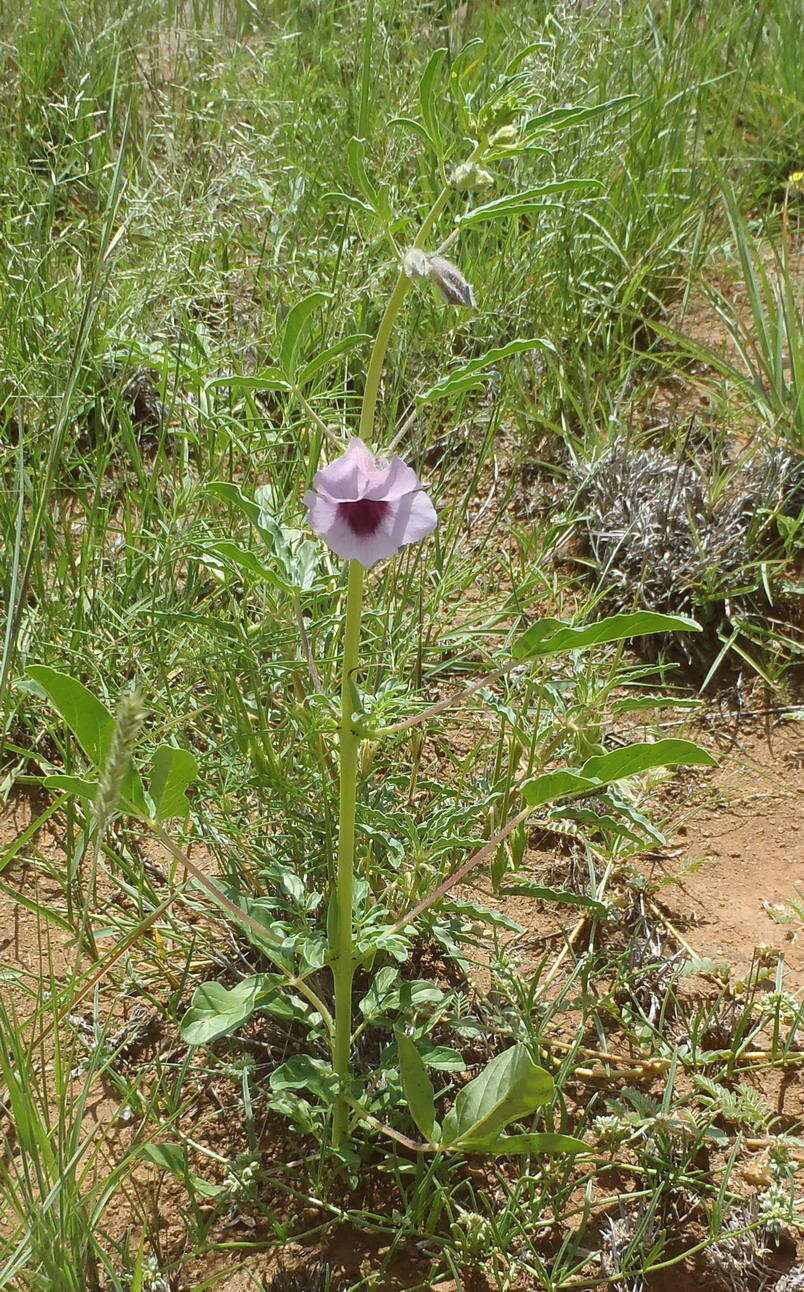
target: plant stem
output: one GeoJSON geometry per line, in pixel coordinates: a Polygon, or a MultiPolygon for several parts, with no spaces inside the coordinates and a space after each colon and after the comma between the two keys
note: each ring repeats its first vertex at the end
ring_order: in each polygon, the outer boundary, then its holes
{"type": "MultiPolygon", "coordinates": [[[[334,1003],[333,1066],[343,1092],[347,1092],[350,1075],[352,984],[354,968],[352,944],[355,816],[357,796],[357,764],[360,739],[352,724],[354,704],[353,677],[358,661],[363,591],[363,566],[353,559],[349,564],[346,609],[343,639],[341,693],[339,824],[336,888],[336,918],[334,924],[334,945],[330,946],[334,987],[334,1003]]],[[[332,1143],[336,1149],[343,1142],[347,1127],[348,1105],[343,1093],[338,1096],[333,1112],[332,1143]]]]}
{"type": "MultiPolygon", "coordinates": [[[[379,386],[389,339],[395,320],[411,284],[407,274],[401,270],[380,322],[367,369],[358,434],[365,442],[371,439],[374,422],[379,386]]],[[[425,218],[413,243],[416,248],[423,249],[435,224],[444,210],[452,190],[447,184],[442,190],[425,218]]],[[[486,144],[478,143],[468,159],[469,163],[475,162],[483,153],[486,144]]]]}

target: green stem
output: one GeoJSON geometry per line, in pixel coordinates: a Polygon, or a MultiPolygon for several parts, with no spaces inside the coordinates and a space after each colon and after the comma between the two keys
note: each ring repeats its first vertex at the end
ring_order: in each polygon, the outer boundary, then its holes
{"type": "MultiPolygon", "coordinates": [[[[403,269],[399,275],[380,322],[367,369],[358,434],[365,442],[371,439],[375,416],[379,386],[391,332],[406,295],[412,283],[403,269]]],[[[435,224],[441,215],[453,190],[449,186],[445,186],[425,218],[413,243],[416,248],[423,249],[435,224]]],[[[486,144],[478,142],[469,158],[470,163],[475,162],[483,153],[486,144]]]]}
{"type": "MultiPolygon", "coordinates": [[[[336,919],[334,923],[334,945],[330,946],[334,987],[334,1003],[333,1066],[343,1092],[348,1091],[350,1072],[353,960],[353,900],[355,820],[357,796],[357,764],[360,739],[352,724],[354,704],[354,675],[358,661],[363,592],[363,566],[353,559],[349,565],[343,647],[341,691],[339,826],[336,884],[336,919]]],[[[348,1102],[342,1093],[338,1098],[333,1111],[332,1134],[333,1147],[340,1147],[347,1130],[348,1102]]]]}

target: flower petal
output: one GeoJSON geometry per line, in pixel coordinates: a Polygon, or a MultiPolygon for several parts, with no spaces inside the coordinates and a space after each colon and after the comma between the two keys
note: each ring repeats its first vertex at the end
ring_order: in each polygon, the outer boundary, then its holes
{"type": "Polygon", "coordinates": [[[353,438],[348,444],[344,454],[316,473],[313,479],[313,488],[318,492],[326,495],[336,501],[354,501],[363,496],[377,473],[376,461],[364,443],[359,438],[353,438]]]}
{"type": "Polygon", "coordinates": [[[406,465],[400,457],[394,457],[388,465],[375,471],[373,479],[366,490],[364,496],[370,499],[389,501],[394,501],[422,487],[414,470],[406,465]]]}
{"type": "Polygon", "coordinates": [[[368,569],[380,560],[393,556],[403,547],[422,538],[436,526],[436,513],[427,495],[419,492],[407,494],[399,500],[389,503],[380,523],[371,533],[357,533],[349,523],[347,510],[328,497],[309,491],[303,499],[308,508],[310,527],[339,556],[347,560],[356,559],[368,569]]]}

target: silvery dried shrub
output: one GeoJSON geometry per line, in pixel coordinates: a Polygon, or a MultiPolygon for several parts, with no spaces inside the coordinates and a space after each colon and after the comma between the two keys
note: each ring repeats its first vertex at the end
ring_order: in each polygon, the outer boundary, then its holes
{"type": "Polygon", "coordinates": [[[755,1203],[751,1202],[732,1210],[725,1219],[721,1236],[703,1252],[704,1263],[709,1274],[727,1292],[771,1292],[778,1274],[768,1262],[769,1253],[764,1228],[747,1228],[757,1220],[755,1203]]]}
{"type": "MultiPolygon", "coordinates": [[[[778,511],[794,516],[804,502],[804,461],[782,447],[759,454],[737,474],[716,501],[705,473],[679,454],[672,455],[652,447],[636,448],[620,437],[597,462],[580,464],[576,470],[584,511],[586,535],[594,561],[615,609],[631,608],[636,597],[650,609],[689,614],[704,625],[704,634],[674,634],[674,645],[693,668],[708,667],[723,645],[717,634],[731,606],[738,603],[742,613],[750,613],[752,592],[745,592],[758,582],[753,566],[762,555],[762,527],[769,512],[778,511]]],[[[763,595],[757,591],[756,604],[760,607],[763,595]]]]}
{"type": "Polygon", "coordinates": [[[656,1237],[652,1222],[646,1220],[640,1211],[631,1211],[618,1218],[607,1217],[601,1237],[601,1248],[600,1255],[602,1272],[624,1292],[644,1292],[647,1286],[644,1276],[638,1272],[623,1277],[623,1267],[633,1260],[635,1255],[647,1253],[653,1245],[656,1237]]]}

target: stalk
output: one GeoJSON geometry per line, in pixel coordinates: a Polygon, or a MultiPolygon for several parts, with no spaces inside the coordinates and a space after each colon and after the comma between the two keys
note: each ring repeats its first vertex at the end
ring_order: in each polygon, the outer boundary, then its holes
{"type": "Polygon", "coordinates": [[[338,1148],[346,1136],[348,1113],[347,1094],[350,1072],[353,959],[353,909],[355,820],[357,796],[357,768],[360,739],[352,724],[353,700],[353,677],[358,661],[363,592],[363,566],[354,559],[349,564],[342,664],[341,695],[339,810],[339,828],[336,885],[336,919],[334,923],[334,945],[330,944],[334,989],[333,1067],[342,1087],[333,1109],[332,1146],[338,1148]]]}

